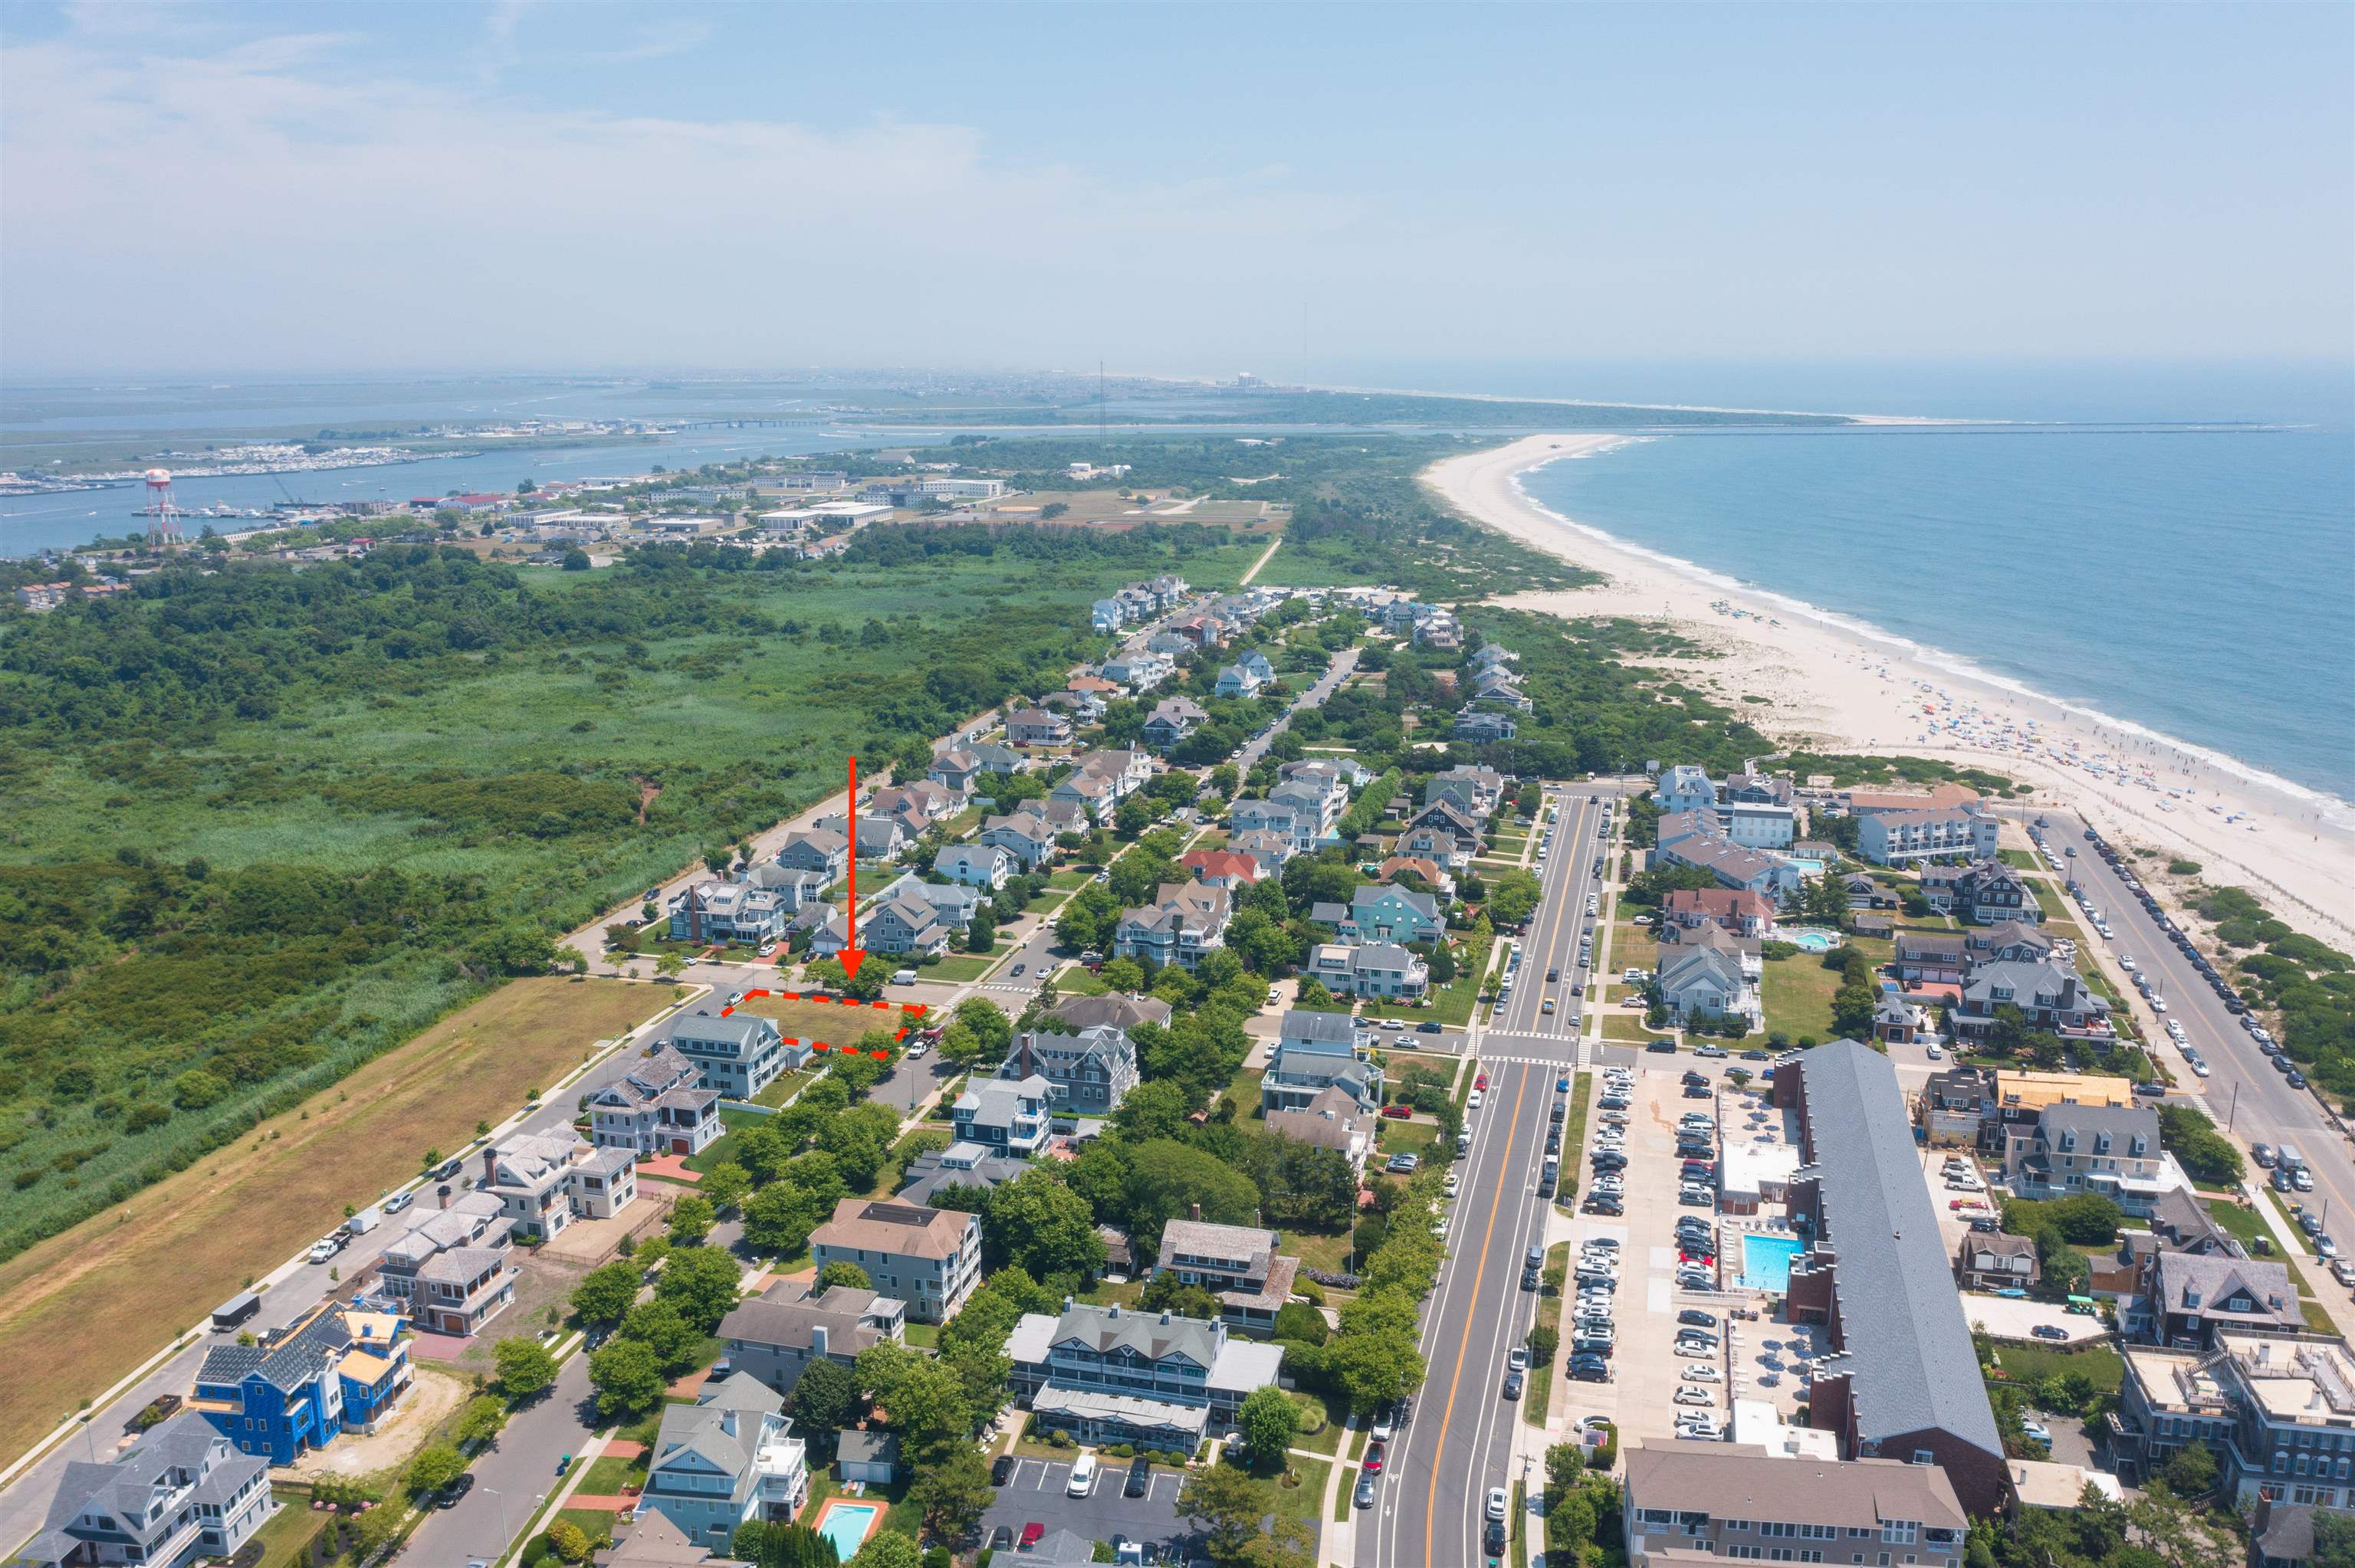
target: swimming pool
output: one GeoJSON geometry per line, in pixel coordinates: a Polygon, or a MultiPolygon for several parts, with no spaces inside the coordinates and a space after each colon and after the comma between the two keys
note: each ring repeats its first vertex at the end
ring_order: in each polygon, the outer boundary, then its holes
{"type": "Polygon", "coordinates": [[[1794,1237],[1749,1233],[1742,1236],[1741,1284],[1746,1287],[1779,1294],[1787,1294],[1791,1261],[1803,1248],[1803,1243],[1794,1237]]]}
{"type": "Polygon", "coordinates": [[[841,1561],[847,1563],[870,1532],[882,1510],[879,1505],[835,1499],[828,1500],[827,1507],[816,1527],[817,1532],[832,1542],[841,1561]]]}
{"type": "Polygon", "coordinates": [[[1825,863],[1817,859],[1804,857],[1784,857],[1804,875],[1810,877],[1820,877],[1826,870],[1825,863]]]}
{"type": "Polygon", "coordinates": [[[1824,953],[1841,944],[1841,938],[1838,933],[1818,928],[1801,928],[1777,934],[1781,939],[1786,940],[1805,950],[1813,953],[1824,953]]]}

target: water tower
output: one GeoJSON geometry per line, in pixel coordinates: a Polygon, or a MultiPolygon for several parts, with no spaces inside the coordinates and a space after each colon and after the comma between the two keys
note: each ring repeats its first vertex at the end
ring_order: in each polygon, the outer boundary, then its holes
{"type": "Polygon", "coordinates": [[[185,536],[179,525],[180,511],[176,504],[170,472],[163,468],[153,468],[145,471],[144,481],[150,502],[144,512],[154,519],[149,530],[149,542],[167,546],[184,542],[185,536]]]}

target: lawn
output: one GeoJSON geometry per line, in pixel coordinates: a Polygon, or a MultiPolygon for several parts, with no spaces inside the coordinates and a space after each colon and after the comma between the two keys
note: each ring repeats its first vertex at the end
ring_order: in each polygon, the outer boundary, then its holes
{"type": "MultiPolygon", "coordinates": [[[[1531,1366],[1523,1404],[1522,1418],[1527,1424],[1542,1428],[1547,1420],[1552,1385],[1562,1377],[1561,1354],[1559,1351],[1553,1361],[1542,1366],[1531,1366]]],[[[1562,1298],[1559,1292],[1549,1290],[1540,1293],[1534,1326],[1556,1330],[1558,1335],[1561,1318],[1562,1298]]],[[[1546,1255],[1549,1267],[1561,1266],[1566,1278],[1570,1245],[1567,1241],[1552,1245],[1546,1255]]],[[[1579,1146],[1566,1136],[1565,1148],[1574,1150],[1579,1146]]],[[[1581,1074],[1580,1082],[1582,1086],[1588,1075],[1581,1074]]]]}
{"type": "Polygon", "coordinates": [[[1325,1394],[1295,1392],[1290,1396],[1302,1411],[1302,1431],[1294,1440],[1293,1446],[1332,1457],[1338,1453],[1348,1411],[1348,1403],[1325,1394]],[[1318,1427],[1313,1433],[1308,1428],[1313,1423],[1318,1427]]]}
{"type": "Polygon", "coordinates": [[[808,1083],[817,1075],[814,1070],[805,1068],[784,1072],[754,1095],[752,1103],[766,1107],[782,1107],[808,1083]]]}
{"type": "Polygon", "coordinates": [[[1605,1014],[1602,1021],[1602,1036],[1603,1040],[1644,1044],[1664,1036],[1663,1032],[1652,1030],[1646,1025],[1641,1018],[1624,1014],[1605,1014]]]}
{"type": "Polygon", "coordinates": [[[1580,1071],[1573,1079],[1572,1096],[1563,1137],[1563,1146],[1566,1154],[1557,1185],[1556,1202],[1575,1194],[1578,1183],[1576,1159],[1582,1153],[1593,1094],[1593,1073],[1580,1071]]]}
{"type": "Polygon", "coordinates": [[[1074,869],[1067,869],[1052,872],[1048,880],[1049,889],[1070,891],[1080,889],[1087,885],[1092,879],[1092,874],[1074,869]]]}
{"type": "Polygon", "coordinates": [[[759,1113],[723,1106],[719,1114],[727,1131],[699,1152],[684,1158],[682,1162],[687,1169],[699,1174],[708,1172],[718,1165],[734,1160],[735,1134],[743,1128],[766,1118],[759,1113]]]}
{"type": "Polygon", "coordinates": [[[2218,1225],[2253,1252],[2258,1237],[2271,1239],[2271,1232],[2262,1216],[2253,1209],[2235,1202],[2212,1200],[2203,1200],[2203,1205],[2218,1225]]]}
{"type": "Polygon", "coordinates": [[[906,1344],[929,1351],[938,1346],[940,1326],[935,1323],[909,1321],[903,1325],[903,1335],[906,1344]]]}
{"type": "Polygon", "coordinates": [[[1304,1266],[1334,1273],[1347,1272],[1353,1256],[1351,1234],[1315,1234],[1294,1231],[1284,1233],[1284,1251],[1300,1258],[1304,1266]]]}
{"type": "Polygon", "coordinates": [[[336,1224],[346,1204],[389,1190],[417,1173],[428,1148],[452,1155],[468,1145],[479,1119],[497,1123],[579,1063],[592,1042],[621,1036],[668,1003],[669,988],[549,978],[516,980],[363,1066],[342,1082],[113,1209],[0,1265],[0,1361],[14,1371],[0,1382],[0,1450],[13,1454],[226,1298],[336,1224]]]}
{"type": "Polygon", "coordinates": [[[1291,1472],[1300,1478],[1298,1486],[1285,1486],[1280,1478],[1272,1487],[1274,1503],[1271,1511],[1278,1517],[1298,1520],[1313,1531],[1318,1530],[1323,1508],[1325,1488],[1332,1467],[1327,1461],[1293,1455],[1286,1457],[1291,1472]]]}
{"type": "Polygon", "coordinates": [[[1361,1012],[1366,1018],[1397,1018],[1414,1022],[1435,1021],[1446,1026],[1461,1028],[1469,1022],[1489,956],[1484,951],[1466,953],[1454,980],[1430,991],[1427,1007],[1418,1008],[1405,1005],[1369,1001],[1361,1012]]]}
{"type": "Polygon", "coordinates": [[[583,1475],[579,1489],[581,1493],[598,1497],[620,1495],[625,1486],[643,1485],[648,1469],[645,1455],[632,1460],[606,1455],[595,1460],[583,1475]]]}
{"type": "MultiPolygon", "coordinates": [[[[592,1544],[602,1540],[611,1540],[614,1534],[616,1517],[614,1512],[603,1510],[566,1508],[541,1521],[540,1528],[543,1533],[559,1521],[570,1522],[578,1528],[592,1544]]],[[[590,1495],[607,1495],[593,1492],[590,1495]]]]}
{"type": "Polygon", "coordinates": [[[999,956],[964,954],[946,957],[918,970],[919,980],[959,983],[978,980],[998,960],[999,956]]]}
{"type": "Polygon", "coordinates": [[[2082,1349],[2060,1350],[2036,1344],[2017,1345],[2007,1342],[1994,1351],[2000,1369],[2015,1383],[2035,1383],[2050,1377],[2073,1372],[2086,1376],[2104,1394],[2115,1394],[2123,1380],[2124,1361],[2116,1350],[2100,1342],[2082,1349]]]}
{"type": "Polygon", "coordinates": [[[306,1499],[281,1497],[281,1510],[264,1524],[252,1539],[263,1548],[255,1568],[294,1568],[307,1560],[307,1548],[325,1525],[326,1515],[311,1510],[306,1499]]]}
{"type": "Polygon", "coordinates": [[[1842,982],[1841,972],[1826,968],[1818,955],[1802,953],[1794,957],[1765,961],[1763,991],[1767,1031],[1785,1031],[1794,1041],[1806,1034],[1821,1041],[1831,1037],[1831,1000],[1842,982]]]}
{"type": "Polygon", "coordinates": [[[1648,930],[1622,920],[1612,924],[1610,937],[1610,959],[1614,970],[1634,967],[1650,971],[1657,964],[1657,944],[1648,930]]]}

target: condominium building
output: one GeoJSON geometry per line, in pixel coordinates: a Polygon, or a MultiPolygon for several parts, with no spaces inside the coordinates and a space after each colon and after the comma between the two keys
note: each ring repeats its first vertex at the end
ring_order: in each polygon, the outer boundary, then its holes
{"type": "Polygon", "coordinates": [[[1828,1460],[1771,1454],[1761,1448],[1721,1444],[1640,1446],[1628,1451],[1622,1503],[1629,1568],[1679,1568],[1725,1560],[1955,1568],[1962,1561],[1970,1520],[1946,1473],[1934,1466],[1904,1464],[1891,1459],[1828,1460]]]}
{"type": "Polygon", "coordinates": [[[853,1262],[868,1274],[871,1287],[905,1302],[909,1317],[922,1322],[941,1322],[961,1307],[979,1283],[981,1245],[979,1218],[972,1213],[917,1207],[891,1201],[846,1198],[838,1202],[832,1218],[816,1228],[811,1239],[813,1266],[821,1273],[829,1262],[853,1262]]]}
{"type": "Polygon", "coordinates": [[[1279,1346],[1238,1340],[1224,1323],[1120,1308],[1076,1305],[1067,1297],[1060,1315],[1025,1314],[1008,1338],[1012,1387],[1033,1411],[1042,1430],[1066,1431],[1085,1444],[1129,1443],[1191,1454],[1204,1437],[1211,1421],[1231,1422],[1252,1392],[1276,1383],[1284,1354],[1279,1346]]]}
{"type": "Polygon", "coordinates": [[[2208,1351],[2124,1346],[2126,1369],[2110,1429],[2122,1478],[2135,1485],[2158,1472],[2174,1452],[2191,1441],[2205,1442],[2216,1454],[2222,1490],[2236,1505],[2248,1506],[2263,1499],[2276,1504],[2307,1505],[2339,1511],[2355,1510],[2355,1359],[2344,1340],[2303,1333],[2223,1332],[2208,1351]]]}

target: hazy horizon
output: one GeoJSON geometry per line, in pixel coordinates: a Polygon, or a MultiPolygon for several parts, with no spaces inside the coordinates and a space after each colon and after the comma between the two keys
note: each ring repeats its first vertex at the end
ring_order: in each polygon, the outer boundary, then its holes
{"type": "Polygon", "coordinates": [[[2084,364],[2346,365],[2355,333],[2355,154],[2348,136],[2355,10],[2343,6],[1052,6],[8,5],[0,8],[0,319],[10,378],[285,373],[573,373],[576,366],[1119,366],[1138,373],[1386,386],[1376,366],[2084,364]]]}

